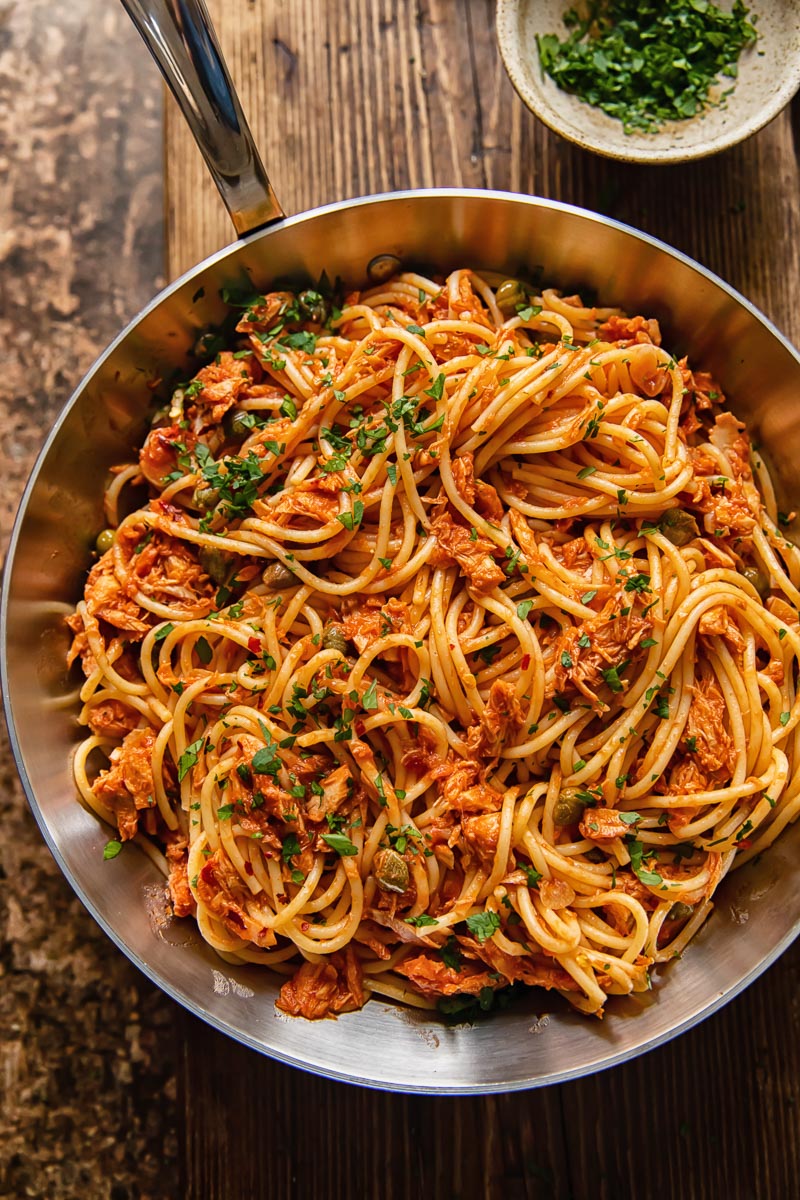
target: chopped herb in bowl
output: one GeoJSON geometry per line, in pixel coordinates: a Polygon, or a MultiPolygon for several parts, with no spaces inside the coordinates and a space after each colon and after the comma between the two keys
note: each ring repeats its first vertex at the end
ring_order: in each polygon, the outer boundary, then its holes
{"type": "Polygon", "coordinates": [[[563,42],[555,33],[537,36],[541,66],[557,85],[622,122],[625,132],[656,132],[667,122],[691,118],[711,106],[723,103],[734,83],[714,96],[711,89],[726,79],[735,81],[741,51],[754,45],[757,38],[755,19],[741,0],[735,0],[730,12],[707,0],[594,0],[580,13],[572,8],[564,14],[564,23],[571,32],[563,42]]]}

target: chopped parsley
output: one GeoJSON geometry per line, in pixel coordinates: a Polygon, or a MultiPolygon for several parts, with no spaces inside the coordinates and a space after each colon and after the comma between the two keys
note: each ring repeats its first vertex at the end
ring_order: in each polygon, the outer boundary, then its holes
{"type": "Polygon", "coordinates": [[[480,944],[484,943],[494,935],[500,927],[500,918],[495,912],[485,911],[466,918],[466,923],[469,930],[477,939],[480,944]]]}
{"type": "Polygon", "coordinates": [[[632,839],[626,843],[630,857],[632,869],[642,883],[652,886],[660,886],[664,882],[662,876],[656,872],[651,871],[644,866],[643,860],[645,856],[652,856],[653,851],[646,855],[642,842],[636,839],[632,839]]]}
{"type": "Polygon", "coordinates": [[[364,504],[360,499],[354,502],[352,512],[348,512],[337,514],[337,519],[346,530],[351,531],[359,526],[364,514],[364,504]]]}
{"type": "Polygon", "coordinates": [[[255,753],[251,761],[251,768],[254,773],[270,775],[276,778],[281,764],[277,752],[277,746],[263,722],[259,722],[266,744],[255,753]]]}
{"type": "Polygon", "coordinates": [[[315,351],[317,338],[313,333],[306,331],[297,331],[284,336],[279,339],[278,345],[297,350],[310,354],[315,351]]]}
{"type": "Polygon", "coordinates": [[[180,755],[178,763],[178,778],[180,782],[196,764],[203,744],[203,738],[201,737],[188,746],[182,755],[180,755]]]}
{"type": "Polygon", "coordinates": [[[461,970],[461,953],[457,942],[455,936],[451,935],[440,951],[441,957],[446,966],[450,969],[457,972],[461,970]]]}
{"type": "Polygon", "coordinates": [[[755,43],[757,35],[754,25],[747,19],[749,10],[741,0],[735,0],[729,11],[707,0],[593,0],[584,21],[572,7],[563,16],[565,26],[571,31],[563,43],[555,33],[537,36],[540,65],[559,87],[622,122],[625,132],[655,132],[666,122],[691,118],[713,104],[724,102],[727,91],[716,101],[709,97],[719,77],[735,80],[740,52],[755,43]]]}
{"type": "Polygon", "coordinates": [[[613,667],[601,670],[602,676],[605,682],[610,688],[613,693],[618,693],[623,691],[624,685],[619,675],[619,671],[621,667],[613,667]]]}
{"type": "Polygon", "coordinates": [[[529,888],[535,888],[542,878],[542,874],[529,864],[525,863],[520,863],[519,865],[520,869],[524,872],[527,878],[527,883],[529,888]]]}
{"type": "Polygon", "coordinates": [[[331,849],[336,851],[340,856],[345,857],[354,856],[358,854],[358,849],[345,835],[338,833],[322,834],[322,839],[331,849]]]}
{"type": "Polygon", "coordinates": [[[195,644],[195,649],[200,660],[204,665],[208,665],[212,657],[212,651],[210,646],[206,639],[200,636],[195,644]]]}
{"type": "Polygon", "coordinates": [[[626,582],[624,588],[625,592],[634,592],[641,593],[650,591],[650,578],[649,574],[639,573],[630,577],[626,582]]]}
{"type": "Polygon", "coordinates": [[[251,449],[245,458],[227,457],[218,463],[209,457],[202,464],[202,475],[209,487],[216,489],[219,494],[219,503],[225,515],[229,517],[244,517],[248,515],[259,494],[258,486],[264,477],[261,467],[261,461],[251,449]]]}
{"type": "Polygon", "coordinates": [[[430,388],[424,391],[424,395],[428,396],[437,401],[442,399],[444,389],[445,377],[443,373],[440,373],[430,388]]]}
{"type": "Polygon", "coordinates": [[[288,864],[291,858],[301,852],[301,848],[295,833],[290,833],[284,839],[282,843],[281,854],[283,861],[288,864]]]}

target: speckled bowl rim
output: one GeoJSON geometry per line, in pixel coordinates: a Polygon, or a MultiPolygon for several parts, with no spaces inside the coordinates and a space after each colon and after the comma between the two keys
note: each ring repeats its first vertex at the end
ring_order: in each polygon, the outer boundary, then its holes
{"type": "Polygon", "coordinates": [[[626,154],[615,147],[604,144],[591,135],[576,133],[573,127],[563,124],[548,111],[546,116],[539,102],[539,88],[531,79],[520,52],[520,44],[516,34],[518,19],[523,0],[496,0],[496,37],[502,60],[515,91],[528,109],[552,131],[581,148],[617,161],[655,165],[684,163],[711,156],[740,143],[759,131],[777,116],[800,88],[800,53],[796,58],[784,84],[766,105],[753,116],[713,139],[690,148],[682,146],[665,146],[660,141],[662,134],[652,135],[660,142],[650,150],[640,147],[626,154]]]}

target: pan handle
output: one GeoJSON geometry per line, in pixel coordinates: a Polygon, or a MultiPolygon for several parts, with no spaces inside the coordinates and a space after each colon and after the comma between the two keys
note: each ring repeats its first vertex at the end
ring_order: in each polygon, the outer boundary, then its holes
{"type": "Polygon", "coordinates": [[[216,36],[203,0],[122,0],[123,5],[143,39],[180,107],[221,195],[238,235],[242,236],[285,216],[268,178],[220,51],[216,36]]]}

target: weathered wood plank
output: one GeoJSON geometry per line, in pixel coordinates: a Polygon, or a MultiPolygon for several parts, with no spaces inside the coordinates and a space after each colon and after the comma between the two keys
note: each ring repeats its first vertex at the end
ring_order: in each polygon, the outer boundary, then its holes
{"type": "MultiPolygon", "coordinates": [[[[555,1198],[740,1198],[793,1195],[800,1166],[800,1030],[797,1019],[800,948],[795,947],[742,997],[702,1026],[667,1046],[616,1070],[547,1091],[474,1099],[393,1097],[319,1080],[260,1058],[185,1016],[180,1017],[181,1093],[185,1125],[186,1195],[205,1200],[296,1196],[409,1198],[426,1195],[496,1200],[555,1198]]],[[[795,299],[800,281],[800,186],[789,111],[755,138],[711,161],[665,169],[619,165],[579,151],[548,132],[516,98],[497,53],[490,0],[215,0],[210,4],[228,61],[279,195],[288,212],[367,192],[431,185],[505,188],[581,204],[647,230],[691,254],[743,291],[795,340],[800,340],[800,313],[795,299]]],[[[233,238],[231,228],[188,134],[171,105],[167,114],[168,269],[171,277],[233,238]]]]}
{"type": "MultiPolygon", "coordinates": [[[[800,341],[800,312],[795,297],[800,268],[800,183],[789,109],[756,137],[709,161],[668,168],[618,164],[581,151],[551,134],[519,101],[505,73],[495,45],[492,0],[336,0],[310,2],[218,0],[211,5],[226,55],[278,194],[288,212],[360,194],[416,186],[483,186],[543,195],[592,208],[658,235],[720,274],[760,306],[791,337],[800,341]]],[[[167,108],[168,270],[171,278],[232,238],[232,229],[183,122],[171,103],[167,108]]]]}
{"type": "Polygon", "coordinates": [[[800,947],[796,946],[769,973],[723,1011],[668,1045],[624,1066],[560,1087],[496,1097],[452,1098],[392,1096],[322,1080],[262,1058],[183,1014],[180,1020],[178,1080],[183,1114],[187,1200],[287,1200],[295,1196],[347,1200],[355,1196],[410,1200],[425,1195],[466,1200],[612,1200],[634,1195],[639,1200],[745,1200],[794,1196],[800,1163],[800,1021],[800,947]]]}

